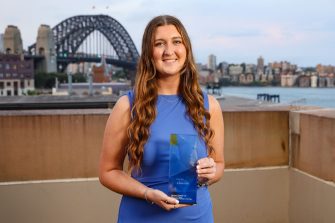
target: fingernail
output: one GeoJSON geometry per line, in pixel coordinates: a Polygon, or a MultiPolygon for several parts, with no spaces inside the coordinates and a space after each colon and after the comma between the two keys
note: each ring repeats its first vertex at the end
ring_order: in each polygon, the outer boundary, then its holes
{"type": "Polygon", "coordinates": [[[176,200],[176,204],[179,204],[179,200],[176,200]]]}

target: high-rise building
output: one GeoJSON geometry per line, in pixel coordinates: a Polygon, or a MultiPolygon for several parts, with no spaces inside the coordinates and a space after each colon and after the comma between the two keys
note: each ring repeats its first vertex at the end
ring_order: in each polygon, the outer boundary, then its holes
{"type": "Polygon", "coordinates": [[[259,74],[260,73],[264,73],[264,60],[262,56],[260,56],[257,60],[257,73],[259,74]]]}
{"type": "Polygon", "coordinates": [[[212,54],[210,54],[208,58],[208,69],[209,69],[213,71],[217,70],[216,69],[216,56],[212,54]]]}
{"type": "Polygon", "coordinates": [[[4,51],[4,41],[3,43],[4,39],[4,34],[0,33],[0,53],[3,53],[4,51]]]}

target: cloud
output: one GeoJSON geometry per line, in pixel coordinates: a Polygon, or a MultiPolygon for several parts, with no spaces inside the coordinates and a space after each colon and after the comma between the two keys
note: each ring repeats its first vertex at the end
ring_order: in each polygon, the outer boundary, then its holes
{"type": "Polygon", "coordinates": [[[227,59],[232,61],[241,60],[255,61],[259,55],[270,58],[291,58],[302,63],[313,65],[317,63],[335,64],[335,46],[334,42],[335,36],[335,16],[333,16],[335,5],[335,1],[331,0],[308,1],[302,0],[256,0],[252,1],[244,0],[213,0],[209,1],[197,0],[190,1],[168,0],[164,1],[148,0],[94,0],[81,0],[79,5],[76,1],[61,0],[53,1],[32,0],[28,1],[10,0],[1,6],[2,11],[0,15],[0,33],[4,32],[7,25],[11,24],[16,25],[20,28],[23,41],[25,47],[35,42],[38,28],[41,24],[47,24],[53,27],[63,20],[72,16],[90,14],[106,14],[111,16],[121,23],[126,29],[139,50],[143,31],[148,21],[155,16],[161,14],[169,14],[174,15],[181,19],[188,31],[199,61],[206,63],[208,54],[213,53],[217,55],[218,61],[227,59]]]}

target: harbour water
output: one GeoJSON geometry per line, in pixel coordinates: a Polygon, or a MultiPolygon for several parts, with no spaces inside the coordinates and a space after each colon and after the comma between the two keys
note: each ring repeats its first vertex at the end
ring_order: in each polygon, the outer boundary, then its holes
{"type": "Polygon", "coordinates": [[[280,95],[280,103],[288,105],[307,105],[323,107],[328,108],[335,108],[335,88],[294,88],[272,87],[221,87],[221,95],[223,96],[227,95],[228,96],[235,96],[245,98],[253,99],[257,99],[257,94],[263,94],[261,93],[280,95]]]}

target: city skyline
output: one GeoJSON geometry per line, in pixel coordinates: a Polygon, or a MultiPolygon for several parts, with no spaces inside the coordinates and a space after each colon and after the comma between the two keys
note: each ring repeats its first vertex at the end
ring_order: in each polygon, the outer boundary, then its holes
{"type": "Polygon", "coordinates": [[[211,1],[210,4],[200,0],[179,2],[175,0],[161,2],[150,0],[134,1],[128,0],[118,1],[92,1],[82,0],[80,4],[61,0],[54,2],[46,2],[38,0],[34,0],[27,2],[21,2],[14,0],[5,3],[1,0],[0,33],[4,33],[6,25],[15,25],[20,29],[23,43],[25,49],[36,41],[38,27],[43,23],[53,27],[62,21],[72,16],[88,14],[107,14],[121,23],[129,33],[139,51],[143,31],[147,23],[152,17],[162,14],[169,14],[174,15],[181,19],[189,33],[193,46],[196,61],[206,65],[210,54],[216,55],[218,63],[225,61],[229,63],[256,63],[259,56],[265,58],[265,64],[272,61],[288,61],[301,67],[314,66],[320,63],[324,65],[335,65],[335,32],[333,28],[335,24],[335,18],[333,11],[335,2],[328,0],[321,0],[313,2],[308,2],[300,0],[291,1],[285,0],[261,0],[249,1],[245,0],[211,1]]]}

